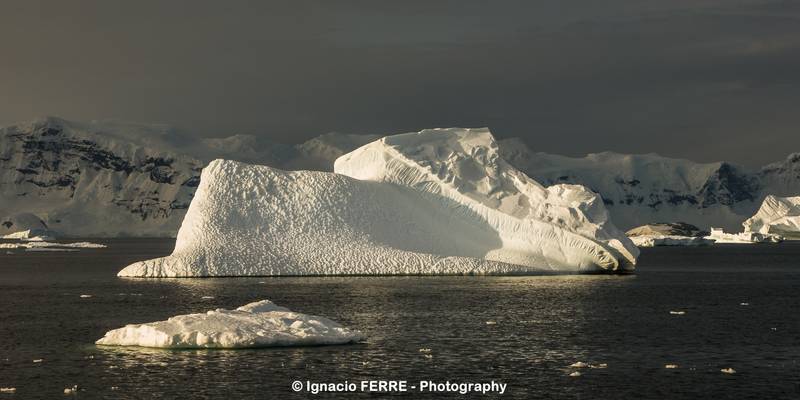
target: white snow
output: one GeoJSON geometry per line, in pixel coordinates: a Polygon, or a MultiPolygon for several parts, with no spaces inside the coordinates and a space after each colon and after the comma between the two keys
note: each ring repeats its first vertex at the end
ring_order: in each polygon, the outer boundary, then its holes
{"type": "Polygon", "coordinates": [[[167,348],[243,348],[285,346],[329,345],[353,343],[364,339],[363,335],[358,331],[346,328],[337,323],[326,318],[294,312],[266,300],[262,300],[238,308],[234,310],[218,309],[204,313],[180,315],[158,322],[130,325],[107,332],[103,338],[99,339],[96,343],[102,345],[135,346],[167,348]]]}
{"type": "Polygon", "coordinates": [[[783,237],[773,234],[764,234],[756,232],[726,233],[722,228],[713,228],[712,226],[710,235],[706,236],[706,239],[714,240],[717,243],[743,244],[764,243],[777,243],[782,241],[783,237]]]}
{"type": "Polygon", "coordinates": [[[766,235],[771,234],[776,234],[791,239],[800,239],[800,196],[790,197],[781,197],[770,195],[763,200],[760,208],[757,213],[743,223],[745,232],[754,232],[766,235]]]}
{"type": "Polygon", "coordinates": [[[496,144],[487,130],[429,130],[382,139],[342,157],[336,163],[337,174],[311,171],[287,171],[223,160],[212,161],[203,171],[201,182],[180,229],[174,251],[170,256],[136,263],[120,271],[119,276],[162,277],[276,275],[417,274],[518,274],[522,273],[624,271],[633,270],[638,250],[610,221],[601,200],[584,187],[563,184],[545,188],[507,164],[496,154],[496,144]]]}
{"type": "Polygon", "coordinates": [[[637,247],[671,246],[705,246],[714,244],[714,241],[700,237],[681,236],[671,235],[642,235],[629,237],[637,247]]]}
{"type": "Polygon", "coordinates": [[[0,249],[5,248],[15,249],[19,248],[23,248],[30,251],[37,250],[50,250],[55,251],[62,250],[77,249],[81,248],[90,249],[106,248],[107,246],[102,244],[87,242],[62,243],[43,241],[25,241],[23,242],[0,243],[0,249]]]}

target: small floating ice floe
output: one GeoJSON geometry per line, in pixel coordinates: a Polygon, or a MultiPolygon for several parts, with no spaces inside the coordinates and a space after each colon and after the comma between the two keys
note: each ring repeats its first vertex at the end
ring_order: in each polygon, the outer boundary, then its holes
{"type": "Polygon", "coordinates": [[[601,363],[599,364],[591,364],[590,363],[589,368],[596,369],[605,369],[609,366],[608,365],[607,363],[601,363]]]}
{"type": "Polygon", "coordinates": [[[486,321],[485,324],[488,325],[496,325],[497,323],[496,321],[490,320],[491,321],[486,321]]]}
{"type": "Polygon", "coordinates": [[[31,361],[34,363],[42,363],[43,361],[43,359],[35,359],[31,361]]]}
{"type": "Polygon", "coordinates": [[[94,295],[86,294],[82,294],[78,297],[83,298],[92,298],[93,296],[94,295]]]}
{"type": "Polygon", "coordinates": [[[107,332],[96,344],[103,345],[136,346],[166,348],[240,348],[317,345],[331,345],[353,343],[365,339],[361,332],[347,328],[327,318],[294,312],[266,300],[261,300],[238,308],[234,310],[218,309],[204,313],[179,315],[163,321],[141,324],[133,324],[107,332]]]}
{"type": "Polygon", "coordinates": [[[589,364],[579,361],[574,363],[569,366],[571,368],[586,368],[590,365],[589,364]]]}
{"type": "Polygon", "coordinates": [[[571,373],[568,375],[571,377],[578,377],[582,375],[579,371],[575,371],[571,373]]]}
{"type": "Polygon", "coordinates": [[[749,306],[749,303],[747,302],[744,302],[740,303],[740,306],[749,306]]]}
{"type": "Polygon", "coordinates": [[[201,299],[207,300],[216,298],[213,296],[202,296],[201,299]]]}
{"type": "Polygon", "coordinates": [[[676,369],[680,367],[676,364],[666,364],[664,367],[664,368],[669,369],[676,369]]]}
{"type": "Polygon", "coordinates": [[[420,348],[419,351],[421,353],[430,353],[432,350],[429,348],[420,348]]]}
{"type": "Polygon", "coordinates": [[[64,390],[64,394],[67,395],[75,394],[77,393],[79,389],[78,385],[73,385],[73,387],[71,388],[65,388],[64,390]]]}
{"type": "Polygon", "coordinates": [[[720,370],[722,373],[729,374],[734,374],[737,372],[732,368],[724,368],[720,370]]]}
{"type": "Polygon", "coordinates": [[[112,386],[111,385],[110,390],[113,391],[119,390],[119,387],[117,386],[112,386]]]}
{"type": "Polygon", "coordinates": [[[2,393],[11,394],[16,393],[16,388],[14,387],[0,387],[0,393],[2,393]]]}
{"type": "Polygon", "coordinates": [[[686,313],[685,311],[677,310],[673,310],[669,312],[672,315],[685,315],[686,313]]]}
{"type": "Polygon", "coordinates": [[[433,357],[433,355],[429,354],[423,354],[423,356],[427,359],[432,359],[433,357]]]}

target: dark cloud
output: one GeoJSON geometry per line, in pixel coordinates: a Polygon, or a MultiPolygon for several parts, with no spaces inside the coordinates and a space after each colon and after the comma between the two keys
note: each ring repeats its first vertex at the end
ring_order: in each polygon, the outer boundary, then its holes
{"type": "Polygon", "coordinates": [[[74,119],[115,119],[171,123],[203,136],[250,132],[283,141],[298,141],[324,132],[391,133],[437,126],[490,126],[498,136],[522,136],[537,150],[574,155],[597,151],[652,152],[704,161],[724,159],[755,165],[782,158],[791,151],[800,151],[800,4],[786,1],[639,0],[579,1],[430,1],[408,2],[359,1],[279,2],[243,1],[47,1],[5,3],[0,18],[0,124],[48,114],[74,119]]]}

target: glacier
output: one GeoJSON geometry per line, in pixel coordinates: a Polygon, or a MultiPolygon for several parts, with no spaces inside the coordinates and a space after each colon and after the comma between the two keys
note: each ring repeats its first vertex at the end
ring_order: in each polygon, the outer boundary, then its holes
{"type": "Polygon", "coordinates": [[[612,224],[599,196],[578,185],[557,185],[546,189],[502,160],[497,153],[497,145],[488,130],[445,129],[391,136],[374,142],[339,158],[334,166],[337,172],[289,171],[217,159],[203,169],[200,184],[179,231],[174,252],[166,257],[134,263],[120,271],[118,276],[147,277],[423,274],[522,274],[552,272],[624,272],[634,270],[638,249],[612,224]]]}
{"type": "Polygon", "coordinates": [[[294,312],[279,306],[268,300],[263,300],[245,305],[234,310],[218,309],[202,313],[173,316],[167,320],[142,324],[133,324],[107,332],[104,337],[96,341],[97,345],[150,347],[159,348],[242,348],[292,346],[331,345],[353,343],[363,340],[364,336],[358,331],[347,328],[326,318],[294,312]]]}
{"type": "Polygon", "coordinates": [[[782,236],[787,239],[800,240],[800,196],[788,197],[781,197],[770,195],[764,199],[761,206],[755,215],[745,221],[743,225],[745,232],[756,232],[762,234],[776,234],[782,236]]]}

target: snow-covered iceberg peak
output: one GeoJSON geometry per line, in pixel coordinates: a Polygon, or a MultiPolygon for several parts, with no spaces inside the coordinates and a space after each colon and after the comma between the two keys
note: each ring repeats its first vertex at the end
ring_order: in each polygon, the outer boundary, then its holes
{"type": "Polygon", "coordinates": [[[427,130],[385,137],[355,150],[337,159],[334,166],[334,172],[358,179],[392,183],[451,200],[463,208],[464,217],[494,226],[504,245],[505,256],[497,254],[485,258],[514,263],[525,262],[526,255],[534,247],[544,254],[568,263],[573,262],[588,263],[583,267],[598,267],[605,270],[632,270],[639,252],[631,241],[609,221],[608,213],[600,197],[583,186],[562,184],[544,187],[507,163],[499,154],[498,146],[488,129],[447,128],[427,130]]]}
{"type": "Polygon", "coordinates": [[[363,335],[326,318],[294,312],[266,300],[261,300],[238,308],[234,310],[218,309],[204,313],[179,315],[164,321],[142,324],[130,325],[107,332],[96,344],[107,345],[172,348],[237,348],[316,345],[328,345],[352,343],[363,339],[363,335]]]}
{"type": "Polygon", "coordinates": [[[764,200],[760,208],[757,213],[743,223],[745,232],[754,232],[764,234],[777,234],[785,237],[788,239],[800,239],[800,196],[792,197],[781,197],[768,195],[764,200]]]}

